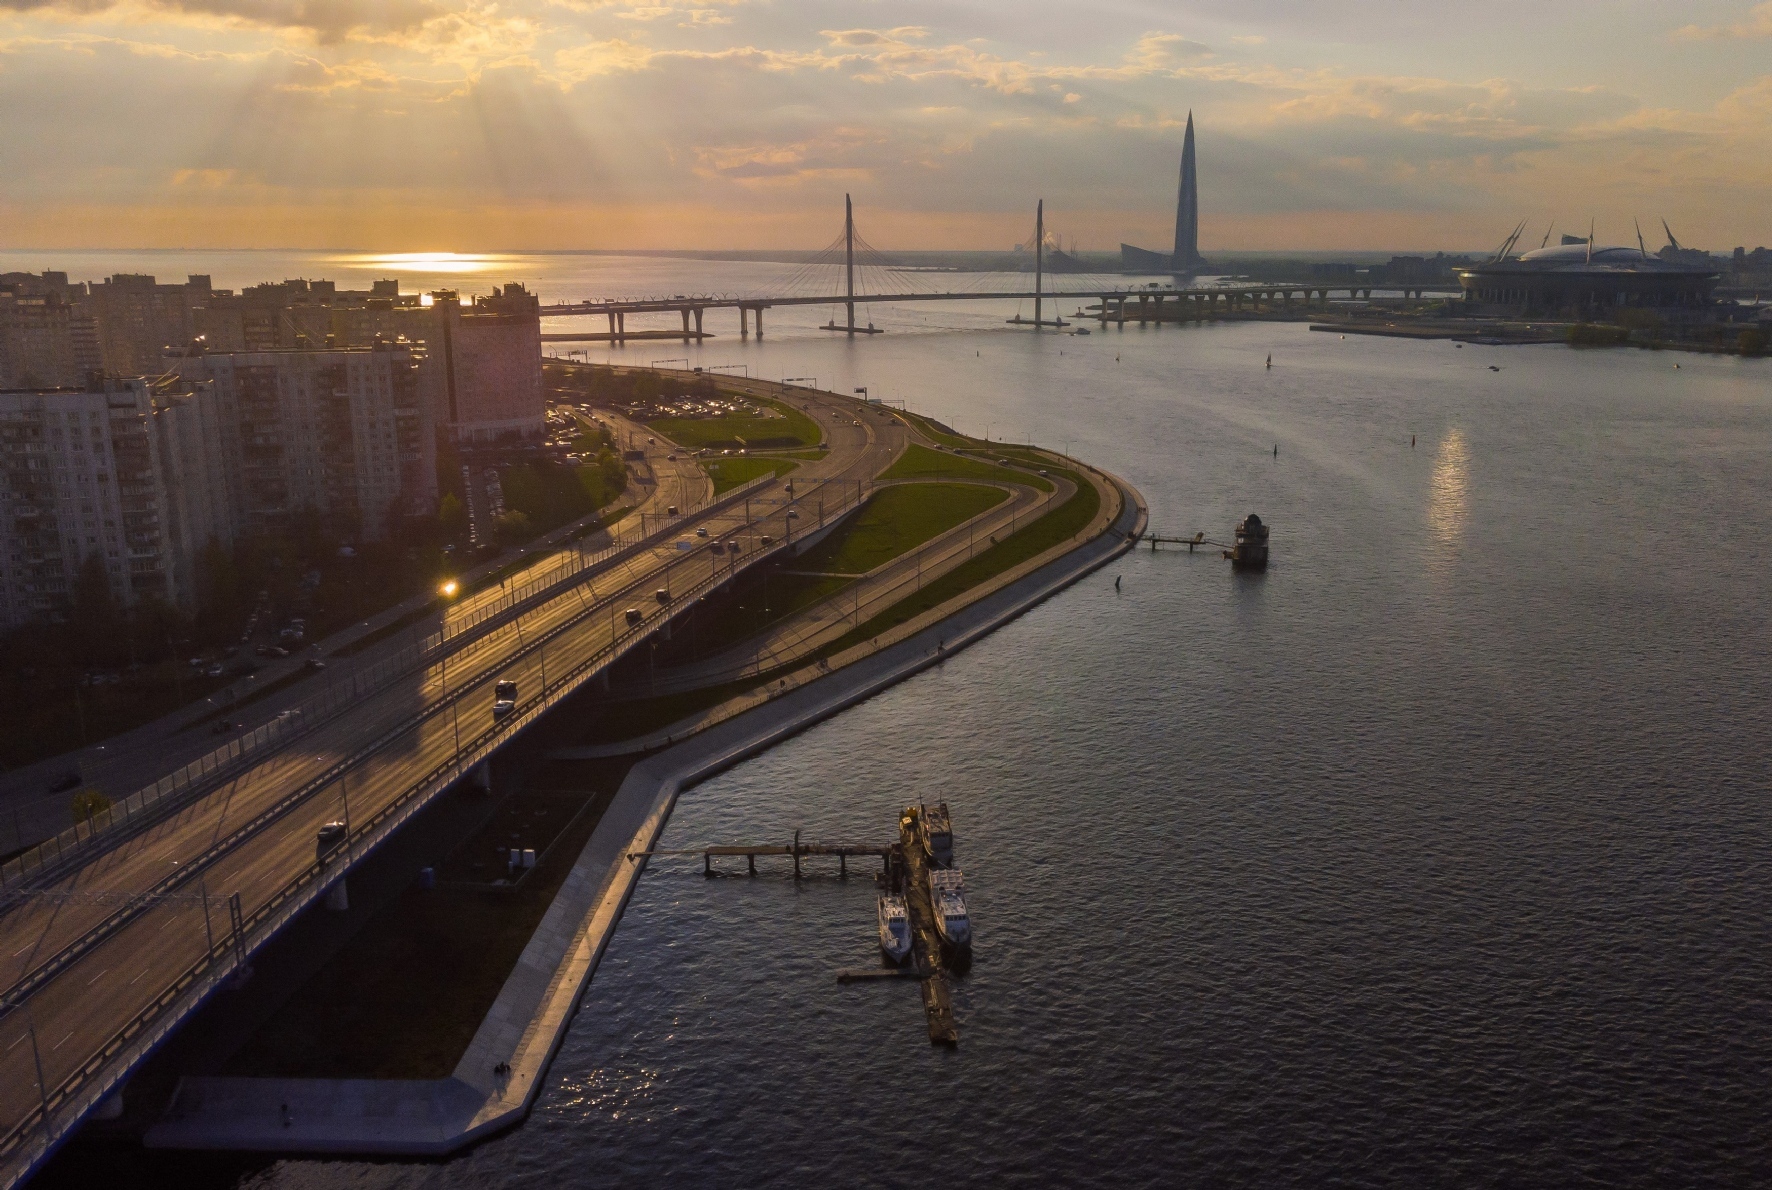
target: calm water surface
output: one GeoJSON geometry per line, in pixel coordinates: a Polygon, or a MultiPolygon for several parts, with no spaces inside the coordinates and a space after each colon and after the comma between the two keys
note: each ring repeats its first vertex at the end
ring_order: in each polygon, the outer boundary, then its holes
{"type": "MultiPolygon", "coordinates": [[[[1128,556],[947,663],[683,795],[664,846],[790,835],[885,837],[905,801],[944,798],[952,808],[978,937],[974,969],[956,991],[962,1042],[956,1053],[928,1047],[914,984],[837,986],[834,969],[874,961],[871,880],[701,879],[697,863],[657,862],[643,879],[527,1126],[444,1165],[283,1162],[249,1179],[263,1186],[922,1185],[1763,1185],[1772,1174],[1767,1122],[1772,1073],[1772,819],[1767,742],[1772,681],[1765,596],[1772,520],[1772,364],[1680,355],[1422,344],[1315,333],[1296,323],[1038,336],[1001,327],[1009,310],[928,306],[874,312],[895,333],[852,344],[811,330],[829,311],[771,317],[769,340],[592,348],[592,358],[689,357],[901,400],[971,431],[1069,449],[1138,485],[1160,532],[1222,534],[1252,509],[1273,525],[1274,564],[1265,576],[1236,577],[1216,558],[1172,552],[1128,556]]],[[[628,263],[607,292],[669,291],[691,265],[628,263]]],[[[584,276],[561,274],[561,297],[594,291],[584,276]]]]}

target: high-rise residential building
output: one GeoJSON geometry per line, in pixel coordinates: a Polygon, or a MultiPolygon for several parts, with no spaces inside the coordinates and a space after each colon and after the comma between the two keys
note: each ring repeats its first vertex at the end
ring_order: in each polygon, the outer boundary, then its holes
{"type": "Polygon", "coordinates": [[[541,437],[545,432],[545,398],[542,380],[539,299],[515,282],[487,297],[476,298],[471,308],[464,308],[454,291],[436,291],[427,306],[411,313],[407,337],[424,339],[427,346],[427,386],[441,422],[455,442],[469,444],[541,437]]]}
{"type": "Polygon", "coordinates": [[[369,541],[384,537],[397,517],[434,512],[437,498],[435,429],[418,378],[424,351],[407,342],[381,342],[365,348],[332,348],[220,353],[196,349],[164,359],[163,366],[187,382],[206,382],[214,385],[220,413],[222,450],[228,461],[233,512],[244,532],[287,533],[301,516],[322,516],[335,531],[369,541]]]}
{"type": "Polygon", "coordinates": [[[72,308],[64,297],[51,293],[23,293],[0,289],[0,388],[16,389],[73,386],[82,383],[83,374],[76,360],[71,324],[72,308]]]}
{"type": "Polygon", "coordinates": [[[194,559],[209,537],[229,534],[221,459],[202,446],[204,418],[213,421],[217,412],[208,388],[160,393],[143,380],[98,380],[86,388],[0,392],[0,623],[9,627],[66,614],[82,566],[94,558],[101,564],[113,598],[124,607],[155,600],[188,604],[194,596],[194,559]]]}
{"type": "Polygon", "coordinates": [[[89,284],[87,301],[96,319],[105,372],[117,375],[154,375],[167,348],[181,348],[193,338],[193,309],[208,302],[212,293],[209,276],[191,276],[185,284],[161,284],[151,275],[118,274],[105,281],[89,284]]]}

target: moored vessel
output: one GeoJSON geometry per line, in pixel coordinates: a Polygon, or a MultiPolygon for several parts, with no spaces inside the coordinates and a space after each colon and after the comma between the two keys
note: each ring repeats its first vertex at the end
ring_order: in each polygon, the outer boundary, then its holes
{"type": "Polygon", "coordinates": [[[919,835],[932,864],[936,867],[950,867],[953,862],[953,842],[950,816],[945,801],[932,806],[925,804],[920,806],[917,823],[919,835]]]}
{"type": "Polygon", "coordinates": [[[973,941],[968,910],[964,901],[963,876],[959,869],[934,869],[929,872],[930,896],[937,928],[945,944],[957,949],[968,949],[973,941]]]}
{"type": "Polygon", "coordinates": [[[879,941],[882,952],[893,964],[901,964],[911,954],[912,942],[908,912],[905,898],[894,894],[882,894],[878,899],[879,941]]]}

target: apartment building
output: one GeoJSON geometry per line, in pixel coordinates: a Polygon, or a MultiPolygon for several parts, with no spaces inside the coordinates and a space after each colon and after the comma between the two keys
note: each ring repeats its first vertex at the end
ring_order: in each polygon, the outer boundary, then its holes
{"type": "Polygon", "coordinates": [[[101,561],[113,597],[124,607],[154,600],[188,604],[195,596],[195,557],[212,535],[231,536],[221,456],[212,452],[218,410],[208,387],[161,395],[144,380],[101,380],[83,389],[64,388],[0,392],[0,625],[12,627],[65,614],[80,569],[90,557],[101,561]]]}
{"type": "Polygon", "coordinates": [[[373,541],[385,536],[396,517],[433,513],[437,501],[435,429],[418,380],[423,351],[404,341],[363,347],[225,353],[196,349],[163,359],[163,367],[187,383],[213,385],[219,413],[221,454],[228,460],[231,508],[243,531],[264,534],[289,532],[301,516],[321,516],[337,532],[373,541]]]}
{"type": "Polygon", "coordinates": [[[438,419],[455,442],[469,444],[544,436],[546,405],[542,380],[539,299],[515,282],[465,308],[453,290],[431,293],[429,305],[411,313],[407,337],[425,340],[428,355],[426,385],[438,419]]]}

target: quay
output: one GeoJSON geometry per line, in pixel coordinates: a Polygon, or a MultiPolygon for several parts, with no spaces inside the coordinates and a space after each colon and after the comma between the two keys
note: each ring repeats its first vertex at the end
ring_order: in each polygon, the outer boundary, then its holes
{"type": "Polygon", "coordinates": [[[899,819],[900,841],[893,849],[888,865],[887,888],[905,897],[911,926],[913,967],[921,976],[921,989],[930,1043],[954,1046],[959,1042],[940,935],[936,923],[936,910],[929,893],[929,857],[919,836],[921,806],[907,806],[899,819]]]}

